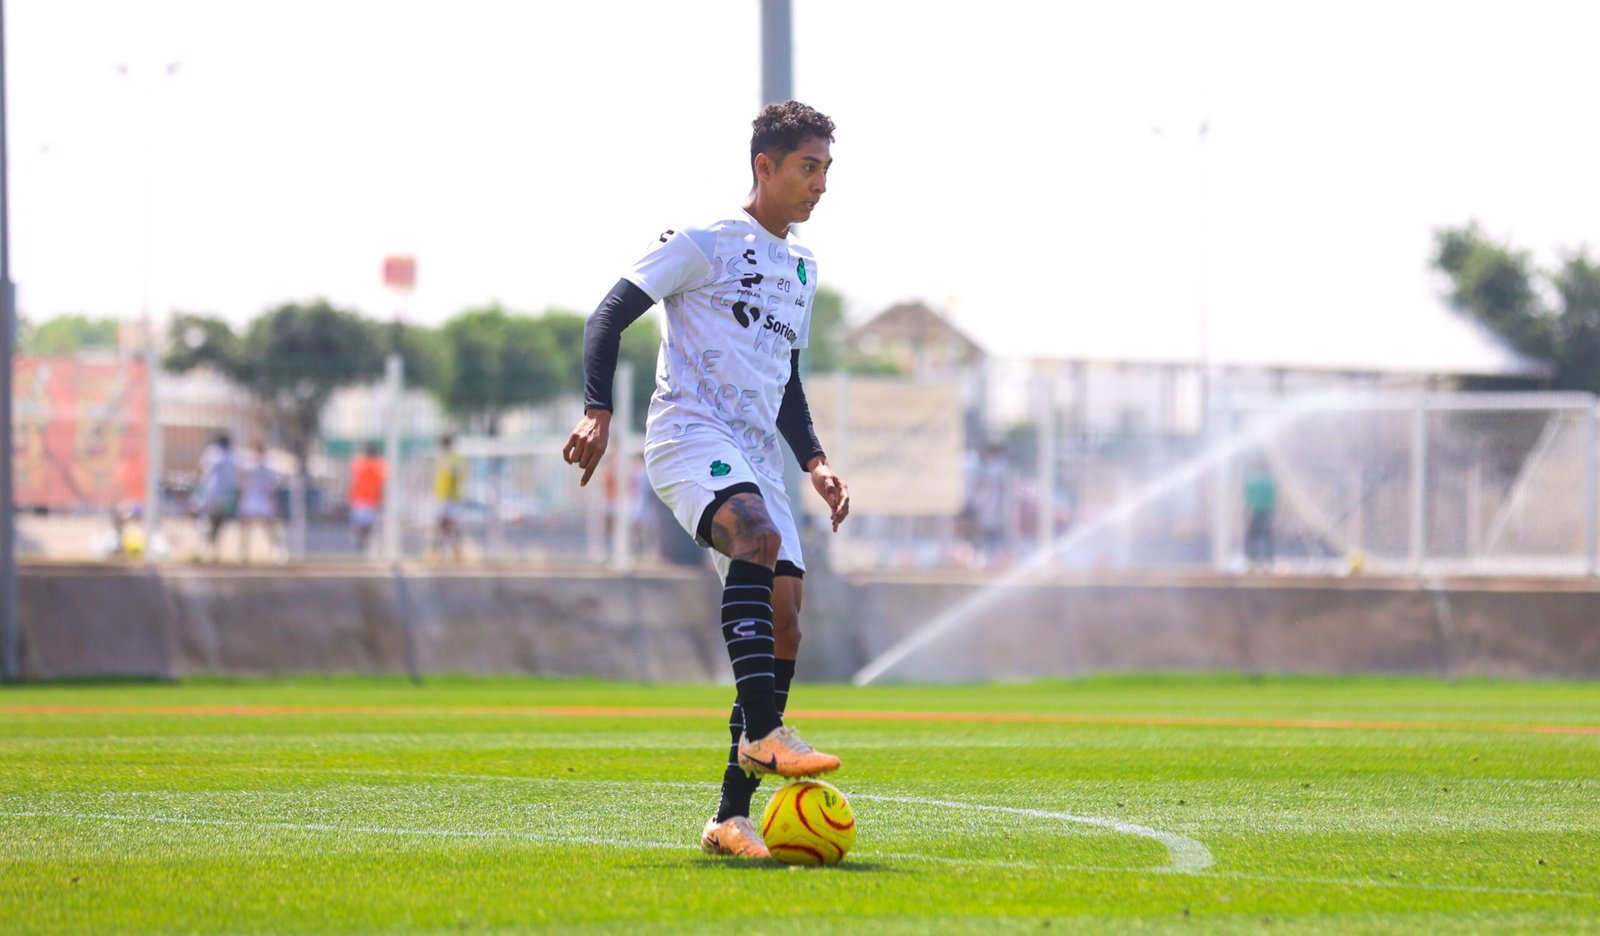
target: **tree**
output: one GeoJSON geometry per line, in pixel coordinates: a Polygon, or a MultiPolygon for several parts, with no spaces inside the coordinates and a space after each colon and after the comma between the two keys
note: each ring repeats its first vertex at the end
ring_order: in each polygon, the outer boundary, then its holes
{"type": "Polygon", "coordinates": [[[819,373],[829,373],[845,369],[849,350],[845,342],[846,331],[843,295],[826,287],[819,287],[813,297],[807,347],[802,355],[808,370],[819,373]]]}
{"type": "Polygon", "coordinates": [[[1435,268],[1449,276],[1452,282],[1451,301],[1456,307],[1491,327],[1520,352],[1537,357],[1551,358],[1554,350],[1554,321],[1541,304],[1535,288],[1535,271],[1528,255],[1487,239],[1474,221],[1465,228],[1447,229],[1436,232],[1435,268]]]}
{"type": "Polygon", "coordinates": [[[1553,387],[1600,394],[1600,269],[1583,248],[1567,254],[1556,272],[1538,271],[1527,253],[1489,239],[1475,222],[1462,227],[1436,231],[1433,266],[1451,280],[1450,302],[1457,308],[1492,328],[1520,353],[1549,361],[1554,367],[1553,387]],[[1542,296],[1548,293],[1557,300],[1553,309],[1542,296]]]}
{"type": "MultiPolygon", "coordinates": [[[[558,313],[537,318],[509,313],[498,304],[464,312],[448,321],[438,332],[447,363],[431,386],[447,412],[491,436],[499,435],[501,420],[507,411],[522,406],[532,406],[554,399],[570,386],[573,363],[570,347],[576,339],[581,361],[581,318],[558,313]]],[[[489,536],[492,544],[500,538],[499,508],[503,467],[503,459],[495,455],[489,462],[489,536]]]]}
{"type": "Polygon", "coordinates": [[[545,402],[562,392],[565,371],[555,330],[528,316],[508,314],[501,306],[496,305],[461,313],[446,323],[439,332],[447,363],[431,387],[447,412],[476,426],[489,435],[497,435],[501,418],[508,409],[545,402]]]}
{"type": "Polygon", "coordinates": [[[322,412],[336,389],[375,380],[383,373],[384,343],[375,324],[354,313],[332,307],[324,300],[307,303],[290,303],[271,309],[251,321],[242,336],[236,335],[225,321],[210,316],[178,315],[171,325],[169,350],[164,359],[165,366],[179,372],[210,365],[242,387],[264,405],[270,420],[295,458],[300,484],[295,494],[294,517],[304,517],[310,452],[318,437],[322,412]]]}
{"type": "Polygon", "coordinates": [[[1565,256],[1561,268],[1550,278],[1562,305],[1557,328],[1562,355],[1558,365],[1558,380],[1562,385],[1600,393],[1600,265],[1589,258],[1585,249],[1565,256]]]}
{"type": "Polygon", "coordinates": [[[18,344],[25,353],[43,356],[70,356],[86,350],[117,351],[119,323],[115,319],[105,318],[92,319],[80,314],[68,314],[49,319],[35,328],[22,331],[24,340],[18,344]]]}

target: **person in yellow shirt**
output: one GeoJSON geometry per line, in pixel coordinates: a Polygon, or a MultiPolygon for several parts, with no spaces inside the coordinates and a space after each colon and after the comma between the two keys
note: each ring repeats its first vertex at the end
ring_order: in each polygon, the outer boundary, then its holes
{"type": "Polygon", "coordinates": [[[434,496],[437,508],[437,517],[433,548],[434,552],[442,554],[447,544],[453,559],[459,563],[462,559],[462,542],[459,513],[464,474],[464,461],[453,449],[453,436],[446,434],[439,438],[440,449],[434,480],[434,496]]]}

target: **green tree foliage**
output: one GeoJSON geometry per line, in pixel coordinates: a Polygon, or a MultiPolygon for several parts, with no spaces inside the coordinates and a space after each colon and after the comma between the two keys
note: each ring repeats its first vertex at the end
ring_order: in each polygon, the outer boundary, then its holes
{"type": "Polygon", "coordinates": [[[1586,251],[1580,250],[1564,257],[1560,268],[1550,277],[1560,304],[1559,323],[1557,328],[1562,356],[1558,364],[1558,378],[1564,385],[1600,393],[1600,265],[1589,258],[1586,251]]]}
{"type": "Polygon", "coordinates": [[[507,410],[524,405],[535,405],[554,398],[569,386],[570,364],[563,360],[558,337],[559,329],[527,316],[510,314],[498,305],[463,312],[444,324],[439,333],[449,365],[431,386],[448,413],[473,423],[491,435],[498,432],[500,420],[507,410]]]}
{"type": "Polygon", "coordinates": [[[392,325],[388,327],[389,345],[397,350],[402,358],[405,384],[413,386],[432,387],[442,384],[452,365],[447,344],[438,330],[411,325],[392,325]]]}
{"type": "Polygon", "coordinates": [[[826,287],[819,287],[815,293],[812,304],[808,346],[801,355],[808,372],[829,373],[845,369],[850,350],[845,343],[846,331],[843,295],[826,287]]]}
{"type": "Polygon", "coordinates": [[[109,318],[92,318],[79,314],[69,314],[56,317],[43,322],[36,327],[18,330],[22,339],[18,348],[24,353],[42,356],[70,356],[88,350],[117,351],[119,322],[109,318]]]}
{"type": "Polygon", "coordinates": [[[1555,369],[1553,384],[1556,388],[1600,393],[1600,268],[1584,249],[1568,253],[1555,271],[1539,271],[1527,253],[1487,238],[1475,222],[1466,226],[1436,231],[1433,266],[1451,280],[1451,303],[1501,334],[1513,348],[1527,355],[1548,360],[1555,369]],[[1548,295],[1556,300],[1553,308],[1544,297],[1548,295]]]}
{"type": "Polygon", "coordinates": [[[547,334],[560,357],[562,386],[560,392],[581,392],[583,381],[583,334],[586,321],[585,317],[569,311],[557,309],[547,309],[536,321],[547,334]]]}
{"type": "Polygon", "coordinates": [[[1528,254],[1489,240],[1474,222],[1464,228],[1448,229],[1436,232],[1435,268],[1449,276],[1452,282],[1451,300],[1454,305],[1493,328],[1520,352],[1538,357],[1551,358],[1554,348],[1554,322],[1541,305],[1535,286],[1536,271],[1528,254]]]}
{"type": "Polygon", "coordinates": [[[323,300],[306,303],[289,303],[269,310],[250,322],[242,335],[236,335],[226,322],[210,316],[178,315],[171,324],[169,350],[163,360],[166,368],[182,372],[201,366],[214,367],[264,404],[271,421],[295,457],[300,474],[304,477],[311,448],[319,433],[321,413],[335,389],[376,380],[383,372],[384,347],[374,324],[352,312],[334,308],[323,300]]]}

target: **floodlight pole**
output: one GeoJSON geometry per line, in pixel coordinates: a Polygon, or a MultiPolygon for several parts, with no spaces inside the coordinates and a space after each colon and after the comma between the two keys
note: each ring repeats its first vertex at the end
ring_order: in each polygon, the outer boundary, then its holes
{"type": "Polygon", "coordinates": [[[762,63],[761,104],[781,103],[792,98],[792,20],[790,0],[761,0],[762,63]]]}
{"type": "MultiPolygon", "coordinates": [[[[142,254],[141,319],[145,333],[144,361],[146,366],[148,384],[143,525],[144,532],[143,563],[148,566],[157,563],[156,541],[161,519],[161,483],[164,466],[164,444],[159,403],[161,355],[151,296],[154,195],[152,190],[154,165],[151,125],[151,97],[154,87],[134,66],[119,65],[117,71],[131,82],[142,133],[140,147],[142,254]]],[[[180,62],[168,62],[161,72],[159,78],[170,78],[179,72],[180,62]]]]}
{"type": "Polygon", "coordinates": [[[21,680],[21,638],[17,611],[15,547],[13,412],[13,359],[16,325],[15,291],[9,265],[10,230],[9,226],[8,151],[6,111],[4,5],[0,0],[0,445],[4,445],[0,457],[0,678],[7,682],[21,680]]]}

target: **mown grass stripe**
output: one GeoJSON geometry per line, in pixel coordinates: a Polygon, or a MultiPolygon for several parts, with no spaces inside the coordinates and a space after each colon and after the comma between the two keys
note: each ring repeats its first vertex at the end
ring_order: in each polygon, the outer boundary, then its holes
{"type": "MultiPolygon", "coordinates": [[[[1600,735],[1600,725],[1566,724],[1501,724],[1474,722],[1308,718],[1262,718],[1160,715],[1100,715],[1060,713],[802,709],[786,714],[794,720],[909,722],[1113,725],[1143,727],[1259,728],[1346,731],[1475,732],[1511,734],[1600,735]]],[[[19,704],[0,707],[0,714],[30,716],[90,716],[111,715],[284,717],[305,716],[364,716],[419,717],[470,716],[621,718],[693,718],[726,716],[727,708],[604,706],[436,706],[264,705],[258,704],[192,705],[19,704]]]]}

